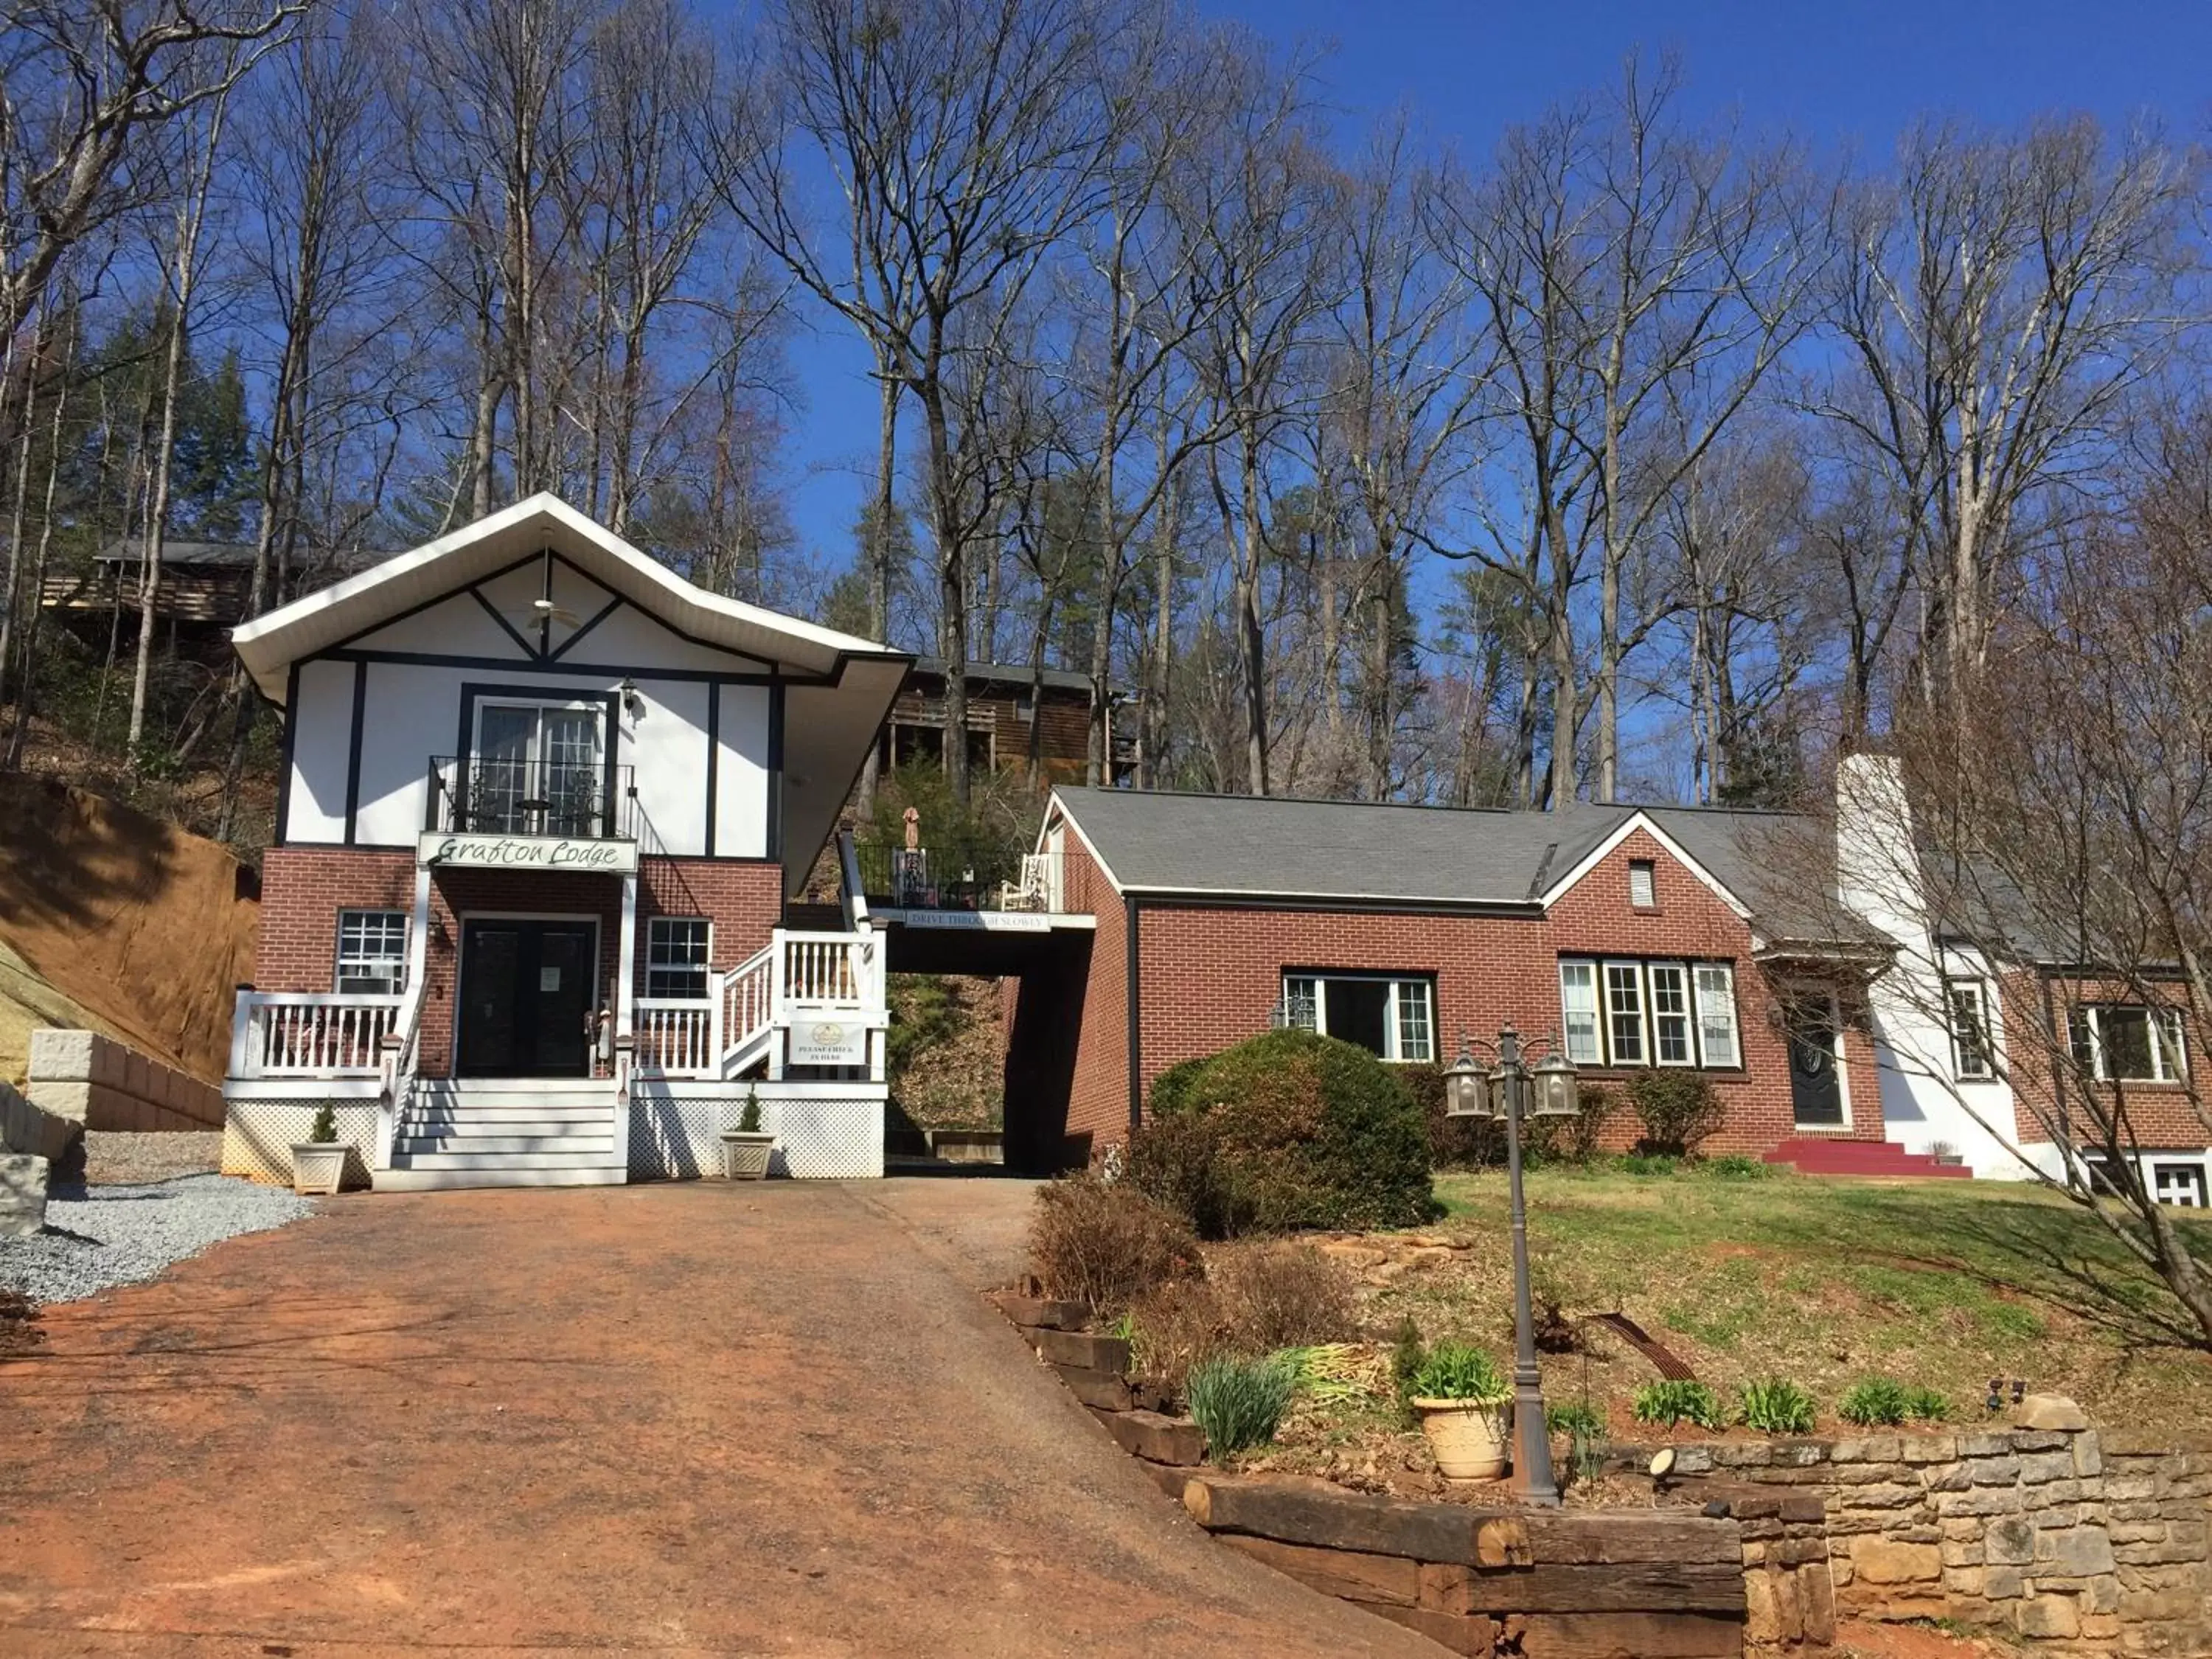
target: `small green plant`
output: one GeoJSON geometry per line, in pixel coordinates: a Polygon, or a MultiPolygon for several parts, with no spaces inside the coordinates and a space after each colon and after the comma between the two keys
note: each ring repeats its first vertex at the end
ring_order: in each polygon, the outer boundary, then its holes
{"type": "Polygon", "coordinates": [[[1579,1439],[1594,1439],[1602,1436],[1605,1427],[1603,1419],[1589,1402],[1584,1401],[1566,1404],[1549,1406],[1547,1411],[1547,1427],[1553,1434],[1564,1434],[1579,1439]]]}
{"type": "Polygon", "coordinates": [[[1803,1435],[1813,1431],[1815,1419],[1815,1402],[1803,1389],[1784,1378],[1771,1377],[1747,1382],[1739,1391],[1737,1419],[1747,1427],[1770,1434],[1803,1435]]]}
{"type": "Polygon", "coordinates": [[[331,1103],[326,1101],[319,1105],[312,1119],[308,1137],[309,1144],[325,1145],[335,1143],[337,1138],[334,1109],[331,1103]]]}
{"type": "Polygon", "coordinates": [[[1619,1158],[1617,1166],[1621,1174],[1638,1177],[1665,1177],[1677,1175],[1680,1166],[1680,1158],[1671,1155],[1640,1153],[1627,1153],[1619,1158]]]}
{"type": "Polygon", "coordinates": [[[1206,1436],[1210,1456],[1217,1460],[1273,1441],[1297,1386],[1297,1369],[1278,1356],[1255,1360],[1221,1355],[1201,1362],[1190,1370],[1186,1389],[1188,1410],[1206,1436]]]}
{"type": "Polygon", "coordinates": [[[1863,1380],[1847,1390],[1838,1403],[1838,1414],[1845,1421],[1859,1426],[1896,1425],[1905,1423],[1911,1411],[1911,1393],[1903,1385],[1890,1378],[1875,1377],[1863,1380]]]}
{"type": "Polygon", "coordinates": [[[1644,1136],[1637,1151],[1695,1158],[1699,1145],[1721,1127],[1726,1111],[1710,1080],[1697,1073],[1676,1070],[1644,1070],[1634,1074],[1625,1086],[1629,1104],[1644,1128],[1644,1136]]]}
{"type": "Polygon", "coordinates": [[[1752,1181],[1766,1179],[1774,1173],[1775,1167],[1747,1154],[1723,1154],[1703,1161],[1698,1167],[1700,1173],[1713,1178],[1727,1180],[1752,1181]]]}
{"type": "Polygon", "coordinates": [[[1391,1357],[1391,1375],[1401,1404],[1412,1397],[1413,1380],[1425,1362],[1427,1352],[1415,1321],[1410,1314],[1402,1318],[1395,1335],[1391,1357]]]}
{"type": "Polygon", "coordinates": [[[1948,1420],[1951,1413],[1951,1406],[1946,1395],[1938,1390],[1924,1386],[1914,1386],[1906,1390],[1905,1409],[1908,1417],[1916,1421],[1940,1423],[1948,1420]]]}
{"type": "Polygon", "coordinates": [[[740,1133],[757,1133],[760,1132],[762,1115],[760,1104],[756,1086],[749,1085],[747,1095],[742,1107],[738,1127],[740,1133]]]}
{"type": "Polygon", "coordinates": [[[1411,1392],[1417,1398],[1462,1401],[1484,1406],[1503,1405],[1511,1399],[1511,1386],[1489,1352],[1468,1344],[1444,1340],[1431,1348],[1411,1382],[1411,1392]]]}
{"type": "Polygon", "coordinates": [[[1685,1421],[1711,1431],[1720,1431],[1726,1425],[1720,1398],[1709,1385],[1692,1380],[1668,1379],[1644,1385],[1634,1396],[1632,1413],[1638,1421],[1672,1428],[1685,1421]]]}

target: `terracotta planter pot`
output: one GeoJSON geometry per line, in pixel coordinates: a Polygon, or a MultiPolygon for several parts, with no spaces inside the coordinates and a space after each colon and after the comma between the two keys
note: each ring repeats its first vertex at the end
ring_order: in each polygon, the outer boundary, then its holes
{"type": "Polygon", "coordinates": [[[722,1131],[721,1139],[725,1176],[731,1180],[759,1180],[766,1177],[775,1137],[768,1132],[722,1131]]]}
{"type": "Polygon", "coordinates": [[[1492,1480],[1504,1475],[1508,1467],[1513,1408],[1510,1404],[1480,1405],[1464,1401],[1416,1397],[1412,1401],[1442,1474],[1449,1480],[1492,1480]]]}
{"type": "Polygon", "coordinates": [[[291,1146],[295,1194],[304,1195],[335,1195],[341,1190],[348,1146],[341,1143],[302,1143],[291,1146]]]}

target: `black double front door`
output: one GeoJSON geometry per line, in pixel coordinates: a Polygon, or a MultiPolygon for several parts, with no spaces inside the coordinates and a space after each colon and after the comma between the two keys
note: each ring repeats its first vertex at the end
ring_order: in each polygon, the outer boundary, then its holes
{"type": "Polygon", "coordinates": [[[591,922],[487,918],[465,921],[460,967],[458,1073],[465,1077],[578,1077],[589,1075],[591,1048],[588,1019],[594,1007],[596,928],[591,922]]]}

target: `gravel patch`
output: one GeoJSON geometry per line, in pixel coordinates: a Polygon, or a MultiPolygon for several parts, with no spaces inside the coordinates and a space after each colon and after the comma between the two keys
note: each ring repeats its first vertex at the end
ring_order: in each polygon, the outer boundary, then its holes
{"type": "Polygon", "coordinates": [[[13,1289],[43,1304],[77,1300],[112,1287],[155,1279],[173,1263],[190,1258],[225,1238],[281,1227],[314,1213],[315,1203],[286,1191],[217,1175],[196,1175],[159,1183],[60,1189],[49,1200],[45,1232],[29,1238],[0,1241],[0,1287],[13,1289]]]}
{"type": "Polygon", "coordinates": [[[86,1181],[94,1185],[137,1184],[168,1181],[180,1176],[217,1171],[222,1161],[222,1131],[153,1133],[88,1131],[85,1135],[86,1181]]]}

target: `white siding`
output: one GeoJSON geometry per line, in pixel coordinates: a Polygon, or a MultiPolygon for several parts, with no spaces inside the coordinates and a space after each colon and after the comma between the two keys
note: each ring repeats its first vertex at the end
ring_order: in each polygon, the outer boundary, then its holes
{"type": "Polygon", "coordinates": [[[725,857],[763,857],[767,853],[769,816],[769,689],[757,684],[720,687],[715,854],[725,857]]]}
{"type": "MultiPolygon", "coordinates": [[[[465,592],[372,633],[356,642],[358,649],[459,656],[487,657],[501,660],[527,660],[516,641],[473,596],[465,592]]],[[[520,630],[524,626],[522,615],[507,618],[520,630]]]]}
{"type": "Polygon", "coordinates": [[[647,705],[645,719],[633,722],[626,714],[621,715],[621,762],[634,766],[641,823],[637,831],[647,854],[662,847],[672,853],[704,854],[708,686],[695,683],[639,681],[639,689],[647,705]]]}
{"type": "Polygon", "coordinates": [[[311,661],[300,666],[293,720],[292,763],[286,836],[295,841],[333,842],[343,840],[355,672],[351,663],[311,661]]]}
{"type": "MultiPolygon", "coordinates": [[[[648,664],[658,669],[721,673],[761,672],[761,665],[732,654],[690,642],[633,605],[626,604],[604,617],[563,656],[563,661],[632,668],[648,664]]],[[[589,610],[575,611],[580,623],[590,620],[607,598],[602,592],[589,610]]],[[[557,650],[563,636],[557,628],[553,643],[557,650]]]]}

